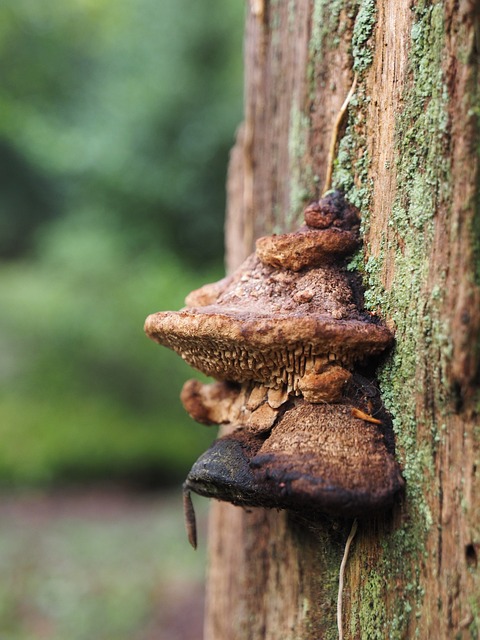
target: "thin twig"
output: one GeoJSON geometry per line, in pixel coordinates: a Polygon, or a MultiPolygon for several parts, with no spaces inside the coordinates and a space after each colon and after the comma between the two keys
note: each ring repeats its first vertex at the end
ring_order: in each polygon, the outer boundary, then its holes
{"type": "Polygon", "coordinates": [[[347,539],[339,573],[339,585],[337,603],[337,623],[339,636],[339,640],[343,640],[342,610],[343,598],[344,574],[351,544],[355,536],[358,526],[357,518],[353,522],[349,535],[347,539]]]}
{"type": "Polygon", "coordinates": [[[184,516],[185,526],[188,538],[188,540],[193,548],[196,549],[197,547],[197,536],[196,519],[190,491],[184,487],[183,498],[184,516]]]}
{"type": "Polygon", "coordinates": [[[340,109],[337,115],[332,132],[327,162],[327,169],[324,187],[323,191],[323,195],[331,189],[332,176],[333,172],[333,167],[338,136],[341,125],[349,104],[352,98],[356,88],[358,76],[355,72],[353,82],[345,100],[340,109]]]}

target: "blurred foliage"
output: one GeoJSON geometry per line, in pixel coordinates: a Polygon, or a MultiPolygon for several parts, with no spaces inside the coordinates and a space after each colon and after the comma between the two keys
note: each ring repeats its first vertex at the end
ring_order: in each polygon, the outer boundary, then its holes
{"type": "Polygon", "coordinates": [[[108,477],[178,479],[213,433],[193,424],[184,414],[177,397],[183,381],[192,374],[179,358],[148,341],[141,332],[146,313],[181,306],[186,292],[222,275],[224,188],[228,154],[241,113],[241,39],[244,3],[216,0],[73,0],[67,4],[56,0],[7,0],[0,5],[0,167],[0,439],[0,482],[21,484],[108,477]]]}
{"type": "Polygon", "coordinates": [[[243,5],[240,1],[224,3],[219,0],[137,0],[74,0],[65,4],[57,0],[6,0],[0,8],[0,44],[2,165],[18,164],[17,182],[21,180],[25,188],[13,190],[10,176],[3,174],[7,188],[1,189],[0,214],[3,255],[24,250],[26,240],[45,219],[45,214],[59,216],[72,210],[91,219],[101,215],[127,235],[132,248],[141,251],[164,243],[197,261],[211,260],[221,254],[226,160],[241,107],[241,29],[243,5]]]}

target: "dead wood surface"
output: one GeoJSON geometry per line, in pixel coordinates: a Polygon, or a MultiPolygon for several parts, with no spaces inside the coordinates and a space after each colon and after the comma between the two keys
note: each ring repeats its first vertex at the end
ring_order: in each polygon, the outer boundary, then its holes
{"type": "MultiPolygon", "coordinates": [[[[479,483],[480,445],[478,375],[480,306],[478,252],[478,48],[478,3],[463,0],[415,3],[393,0],[324,3],[301,0],[279,3],[252,0],[248,6],[245,44],[246,76],[245,118],[232,153],[228,179],[227,264],[230,271],[250,253],[257,236],[291,230],[299,224],[303,206],[321,192],[332,125],[352,81],[354,63],[361,69],[356,101],[350,107],[343,152],[349,157],[336,170],[336,179],[342,187],[342,168],[349,168],[351,179],[346,194],[359,199],[364,219],[364,246],[361,258],[370,304],[396,333],[397,347],[380,373],[387,406],[393,414],[397,437],[397,454],[407,482],[405,501],[392,512],[360,523],[346,572],[343,618],[346,638],[478,638],[480,633],[480,500],[479,483]],[[361,55],[370,52],[372,58],[364,65],[361,55]]],[[[259,640],[336,638],[336,580],[350,523],[319,518],[298,519],[285,512],[250,510],[215,502],[210,518],[206,640],[259,640]]]]}

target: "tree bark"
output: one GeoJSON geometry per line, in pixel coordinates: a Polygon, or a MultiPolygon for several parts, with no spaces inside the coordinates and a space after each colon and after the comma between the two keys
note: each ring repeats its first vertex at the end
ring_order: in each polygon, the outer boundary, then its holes
{"type": "MultiPolygon", "coordinates": [[[[378,370],[384,403],[393,416],[397,454],[407,486],[403,502],[390,513],[361,520],[347,565],[342,618],[345,638],[478,638],[480,633],[480,423],[479,419],[480,235],[478,170],[480,101],[478,84],[480,23],[478,4],[471,0],[417,0],[292,0],[285,2],[250,0],[247,12],[245,55],[246,90],[245,118],[231,156],[228,184],[227,265],[231,271],[252,251],[255,237],[299,227],[303,206],[322,192],[330,134],[338,111],[357,71],[359,82],[338,147],[333,181],[362,212],[363,248],[353,261],[364,277],[366,306],[380,315],[396,335],[396,345],[378,370]]],[[[337,637],[336,609],[339,567],[351,523],[324,518],[303,520],[288,513],[258,509],[247,510],[214,502],[210,521],[206,640],[315,639],[337,637]]]]}

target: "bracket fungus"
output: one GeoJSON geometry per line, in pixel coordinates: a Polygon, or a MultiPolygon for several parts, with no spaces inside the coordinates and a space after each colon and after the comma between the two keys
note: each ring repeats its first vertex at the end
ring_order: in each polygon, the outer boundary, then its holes
{"type": "Polygon", "coordinates": [[[404,483],[393,455],[389,418],[383,411],[374,380],[362,377],[358,369],[393,344],[393,335],[379,320],[363,310],[361,289],[354,276],[345,269],[344,260],[358,245],[358,212],[335,191],[305,209],[305,225],[296,232],[259,238],[255,251],[232,276],[188,294],[185,308],[178,312],[162,312],[150,315],[144,324],[147,336],[178,353],[189,364],[217,381],[207,385],[192,379],[185,384],[180,398],[192,418],[204,424],[230,425],[234,431],[216,440],[193,466],[184,485],[187,528],[192,545],[197,544],[190,491],[239,505],[314,510],[346,517],[389,507],[404,483]]]}

